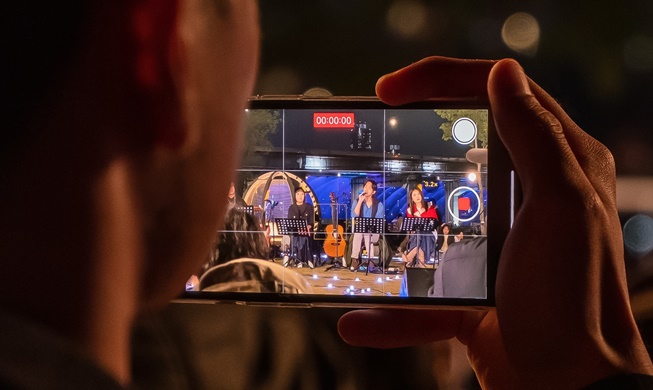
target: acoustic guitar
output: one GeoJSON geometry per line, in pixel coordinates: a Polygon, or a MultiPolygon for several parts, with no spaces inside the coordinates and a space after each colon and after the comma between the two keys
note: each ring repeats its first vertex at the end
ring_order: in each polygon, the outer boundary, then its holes
{"type": "Polygon", "coordinates": [[[343,237],[343,227],[338,224],[337,201],[335,193],[331,191],[330,196],[332,212],[332,224],[326,227],[325,231],[326,233],[326,238],[324,244],[324,251],[329,257],[338,258],[344,256],[346,246],[346,242],[343,237]]]}

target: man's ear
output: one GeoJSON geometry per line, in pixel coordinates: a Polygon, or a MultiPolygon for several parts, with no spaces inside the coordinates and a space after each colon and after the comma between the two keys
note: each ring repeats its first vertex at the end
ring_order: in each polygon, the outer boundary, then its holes
{"type": "Polygon", "coordinates": [[[177,35],[177,20],[179,16],[179,7],[178,0],[142,0],[135,2],[132,8],[132,27],[135,44],[135,54],[134,73],[142,94],[142,98],[144,105],[144,119],[151,129],[151,136],[155,145],[159,145],[172,150],[178,150],[182,148],[188,138],[187,129],[183,121],[178,92],[174,73],[180,70],[181,63],[177,35]]]}

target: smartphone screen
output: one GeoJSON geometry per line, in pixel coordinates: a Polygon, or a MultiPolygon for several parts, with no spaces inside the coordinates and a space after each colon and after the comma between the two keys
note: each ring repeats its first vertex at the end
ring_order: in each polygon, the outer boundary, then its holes
{"type": "Polygon", "coordinates": [[[224,225],[216,234],[216,241],[199,282],[187,296],[218,301],[289,305],[344,306],[422,305],[489,306],[493,304],[494,279],[501,246],[510,223],[511,173],[504,166],[508,160],[493,130],[491,113],[486,105],[462,102],[428,102],[393,108],[371,98],[284,99],[253,99],[246,113],[245,150],[227,199],[218,200],[229,203],[224,225]]]}

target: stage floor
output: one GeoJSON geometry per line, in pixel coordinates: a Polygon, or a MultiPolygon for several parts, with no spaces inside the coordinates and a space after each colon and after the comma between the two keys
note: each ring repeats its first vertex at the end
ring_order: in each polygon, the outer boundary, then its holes
{"type": "MultiPolygon", "coordinates": [[[[399,256],[394,256],[386,272],[384,273],[370,273],[366,275],[365,268],[360,269],[354,273],[348,268],[333,268],[329,269],[330,263],[312,269],[307,266],[297,267],[292,266],[285,269],[290,272],[296,272],[300,274],[310,281],[316,294],[331,294],[342,295],[346,294],[355,295],[368,295],[379,296],[383,295],[392,296],[398,296],[405,268],[405,264],[399,256]]],[[[281,265],[282,258],[273,260],[281,265]]]]}

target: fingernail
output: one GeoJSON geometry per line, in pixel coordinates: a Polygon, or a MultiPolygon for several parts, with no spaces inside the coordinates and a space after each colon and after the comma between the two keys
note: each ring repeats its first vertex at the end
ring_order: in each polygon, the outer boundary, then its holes
{"type": "Polygon", "coordinates": [[[506,93],[516,95],[532,95],[528,79],[519,63],[511,59],[507,60],[501,61],[502,71],[502,85],[506,93]]]}

